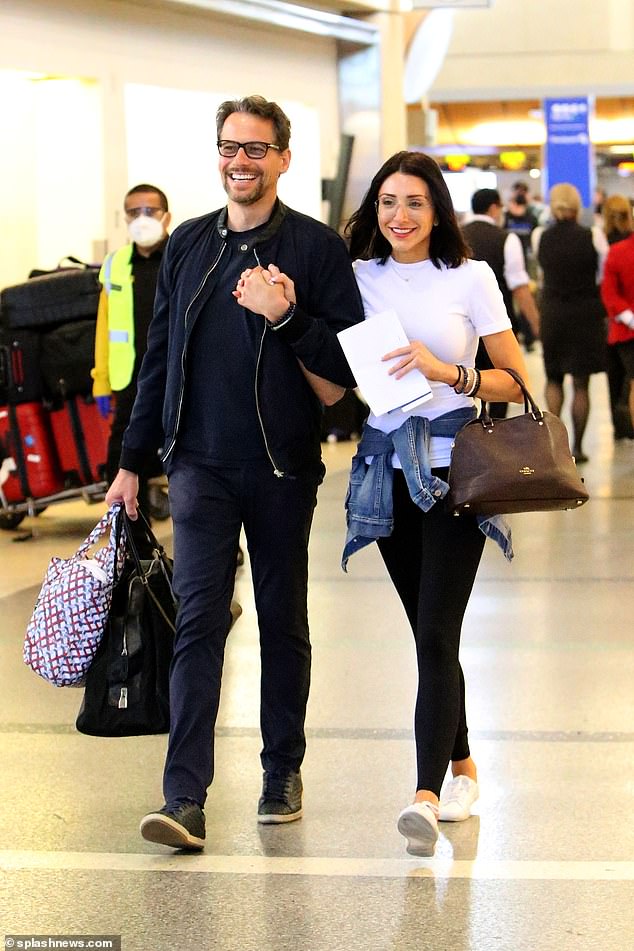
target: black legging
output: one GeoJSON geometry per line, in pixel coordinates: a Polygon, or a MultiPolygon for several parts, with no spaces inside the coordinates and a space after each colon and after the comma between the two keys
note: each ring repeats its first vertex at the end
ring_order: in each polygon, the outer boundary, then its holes
{"type": "MultiPolygon", "coordinates": [[[[417,789],[427,789],[438,795],[450,761],[465,759],[470,756],[466,718],[464,678],[458,657],[462,622],[481,558],[485,539],[474,517],[450,515],[442,502],[437,502],[426,514],[411,500],[403,473],[397,469],[394,474],[394,531],[390,537],[378,541],[380,551],[393,583],[402,602],[415,637],[418,667],[418,689],[414,722],[417,760],[417,789]]],[[[447,469],[435,469],[433,473],[446,480],[447,469]]]]}

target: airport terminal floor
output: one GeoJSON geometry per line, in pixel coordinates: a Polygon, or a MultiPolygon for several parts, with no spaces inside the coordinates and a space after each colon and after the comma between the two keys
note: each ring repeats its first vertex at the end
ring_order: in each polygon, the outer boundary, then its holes
{"type": "MultiPolygon", "coordinates": [[[[160,806],[165,736],[99,740],[74,731],[81,691],[52,688],[22,665],[23,632],[50,555],[72,553],[100,516],[103,506],[74,502],[54,506],[13,532],[0,532],[0,755],[0,935],[120,936],[123,951],[625,951],[634,945],[634,442],[612,443],[605,378],[593,377],[584,473],[592,501],[577,512],[528,514],[512,518],[516,558],[510,566],[493,545],[488,545],[464,626],[462,651],[473,754],[479,767],[480,798],[467,822],[444,823],[434,859],[409,857],[395,819],[414,794],[413,706],[415,686],[414,648],[405,618],[374,546],[355,556],[346,576],[339,567],[344,528],[342,508],[351,443],[324,446],[329,475],[322,487],[311,544],[311,623],[314,654],[304,767],[304,817],[284,826],[257,826],[256,809],[260,790],[257,629],[247,564],[238,574],[237,595],[245,611],[229,637],[217,738],[217,777],[207,801],[207,846],[202,854],[178,854],[140,839],[137,822],[144,813],[160,806]]],[[[537,351],[528,358],[536,397],[543,397],[541,360],[537,351]]],[[[158,534],[170,545],[170,522],[162,522],[158,534]]]]}

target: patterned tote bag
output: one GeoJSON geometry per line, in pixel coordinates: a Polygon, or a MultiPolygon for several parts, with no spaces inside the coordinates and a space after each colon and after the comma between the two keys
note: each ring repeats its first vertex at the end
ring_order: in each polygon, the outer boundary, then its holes
{"type": "Polygon", "coordinates": [[[27,629],[23,652],[24,662],[36,673],[55,686],[77,686],[81,685],[105,631],[112,598],[116,570],[120,570],[123,561],[125,540],[116,529],[117,516],[121,507],[118,503],[110,508],[72,557],[68,559],[53,557],[50,562],[27,629]],[[109,530],[110,534],[107,545],[99,547],[90,558],[88,552],[109,530]]]}

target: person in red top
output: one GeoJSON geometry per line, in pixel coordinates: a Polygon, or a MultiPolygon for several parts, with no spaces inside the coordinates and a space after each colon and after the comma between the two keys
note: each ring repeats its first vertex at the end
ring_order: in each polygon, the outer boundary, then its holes
{"type": "Polygon", "coordinates": [[[608,314],[608,345],[613,348],[622,365],[629,384],[629,397],[628,402],[632,424],[634,428],[634,233],[627,238],[612,245],[606,259],[601,287],[601,295],[608,314]]]}

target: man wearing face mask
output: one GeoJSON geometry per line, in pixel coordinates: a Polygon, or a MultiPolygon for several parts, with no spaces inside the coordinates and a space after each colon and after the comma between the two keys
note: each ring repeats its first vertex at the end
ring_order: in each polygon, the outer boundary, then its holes
{"type": "MultiPolygon", "coordinates": [[[[103,416],[109,416],[113,393],[115,397],[115,411],[108,448],[107,478],[110,483],[117,474],[123,434],[128,424],[137,391],[137,377],[147,346],[147,334],[152,315],[159,268],[168,236],[167,231],[170,221],[167,198],[163,191],[153,185],[139,184],[129,190],[124,198],[124,211],[131,243],[109,254],[102,265],[99,278],[102,285],[96,329],[93,395],[103,416]]],[[[148,478],[160,474],[161,468],[157,456],[151,455],[140,477],[139,503],[144,514],[166,517],[169,512],[165,495],[159,488],[148,486],[148,478]]]]}

